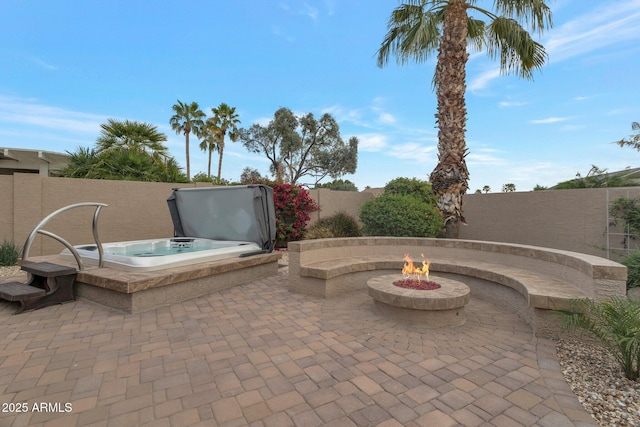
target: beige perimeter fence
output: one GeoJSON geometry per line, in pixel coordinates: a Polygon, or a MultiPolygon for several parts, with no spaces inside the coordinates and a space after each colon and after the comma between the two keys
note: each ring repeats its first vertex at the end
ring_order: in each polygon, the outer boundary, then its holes
{"type": "MultiPolygon", "coordinates": [[[[626,251],[623,244],[625,231],[620,227],[610,227],[609,205],[619,197],[640,198],[640,188],[629,188],[564,190],[534,192],[473,194],[465,196],[465,215],[468,225],[461,227],[460,238],[525,244],[573,251],[617,259],[626,251]]],[[[166,200],[174,187],[206,186],[210,184],[182,184],[95,180],[44,177],[34,174],[0,175],[0,240],[5,239],[22,245],[33,228],[43,217],[62,207],[79,202],[98,202],[110,205],[100,213],[99,229],[101,240],[107,242],[146,239],[173,236],[173,228],[166,200]]],[[[357,218],[360,205],[375,196],[373,192],[344,192],[323,189],[310,191],[310,195],[322,209],[312,215],[312,222],[342,210],[357,218]]],[[[94,208],[88,207],[69,211],[53,219],[45,228],[74,244],[92,243],[91,223],[94,208]]],[[[54,239],[37,237],[30,251],[31,256],[55,254],[63,249],[54,239]]]]}

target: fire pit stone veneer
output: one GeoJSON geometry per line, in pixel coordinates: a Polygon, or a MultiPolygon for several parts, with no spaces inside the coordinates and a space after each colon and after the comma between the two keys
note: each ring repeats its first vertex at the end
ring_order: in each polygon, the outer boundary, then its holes
{"type": "Polygon", "coordinates": [[[396,320],[414,322],[419,322],[425,327],[459,326],[465,323],[466,319],[464,307],[470,299],[470,288],[462,282],[446,278],[432,279],[442,286],[438,289],[428,290],[418,290],[399,287],[393,284],[394,281],[402,280],[404,276],[400,274],[392,274],[375,277],[367,281],[368,293],[374,300],[378,312],[396,320]]]}

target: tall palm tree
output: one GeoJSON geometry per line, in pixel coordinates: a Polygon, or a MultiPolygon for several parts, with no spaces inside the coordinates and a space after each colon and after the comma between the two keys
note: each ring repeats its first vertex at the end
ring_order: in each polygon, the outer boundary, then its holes
{"type": "Polygon", "coordinates": [[[468,188],[469,174],[465,159],[467,152],[465,139],[466,111],[465,103],[467,48],[468,43],[477,50],[485,50],[491,58],[499,57],[501,73],[506,74],[515,74],[527,79],[532,79],[534,70],[542,67],[547,57],[544,47],[535,41],[520,22],[524,23],[539,33],[552,26],[550,9],[543,0],[494,0],[495,13],[476,6],[477,0],[407,0],[392,12],[388,22],[388,31],[378,51],[377,66],[385,66],[392,52],[401,65],[413,60],[424,63],[437,49],[437,61],[434,80],[437,98],[438,150],[438,163],[429,178],[433,191],[438,197],[437,206],[445,217],[446,237],[457,238],[460,223],[464,223],[462,212],[462,199],[468,188]],[[469,9],[487,21],[470,16],[469,9]]]}
{"type": "Polygon", "coordinates": [[[204,122],[205,113],[200,110],[198,103],[194,102],[187,104],[177,100],[177,104],[173,105],[172,108],[175,114],[170,119],[170,125],[177,135],[181,133],[185,135],[186,159],[186,164],[187,180],[191,179],[190,171],[189,136],[192,132],[198,137],[200,136],[204,122]]]}
{"type": "Polygon", "coordinates": [[[212,152],[218,149],[221,136],[222,136],[220,129],[212,123],[211,119],[208,119],[202,129],[201,141],[199,146],[201,150],[208,153],[208,170],[207,175],[210,179],[211,175],[211,170],[212,152]]]}
{"type": "Polygon", "coordinates": [[[224,140],[228,132],[229,138],[232,142],[236,142],[238,138],[238,130],[237,126],[240,122],[235,107],[230,107],[227,103],[222,103],[217,107],[212,108],[213,117],[208,120],[208,121],[213,128],[217,128],[220,135],[217,142],[218,146],[219,157],[217,178],[219,183],[221,176],[221,170],[224,148],[225,145],[224,140]]]}

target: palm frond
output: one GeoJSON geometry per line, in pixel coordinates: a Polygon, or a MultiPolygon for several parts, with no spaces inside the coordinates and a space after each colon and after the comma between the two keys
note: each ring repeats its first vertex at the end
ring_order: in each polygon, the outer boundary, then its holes
{"type": "Polygon", "coordinates": [[[388,31],[378,51],[377,63],[380,68],[388,63],[389,57],[393,54],[399,64],[405,64],[412,60],[419,62],[425,62],[437,49],[445,10],[438,4],[427,10],[424,10],[427,5],[427,1],[409,3],[404,4],[395,9],[392,13],[387,24],[388,31]]]}
{"type": "Polygon", "coordinates": [[[546,5],[544,0],[496,0],[493,4],[498,15],[515,18],[517,20],[522,21],[531,26],[532,30],[541,33],[544,29],[553,27],[551,9],[546,5]]]}
{"type": "Polygon", "coordinates": [[[608,300],[597,302],[587,299],[577,301],[571,311],[562,313],[565,326],[572,331],[578,329],[588,333],[597,338],[600,342],[614,357],[619,364],[627,378],[634,380],[640,377],[640,300],[631,300],[625,297],[613,297],[608,300]]]}
{"type": "Polygon", "coordinates": [[[503,17],[496,17],[485,30],[485,45],[488,55],[492,58],[500,57],[501,72],[505,74],[516,74],[523,78],[529,79],[533,79],[533,70],[542,68],[547,59],[547,54],[543,46],[532,39],[531,35],[514,19],[503,17]]]}

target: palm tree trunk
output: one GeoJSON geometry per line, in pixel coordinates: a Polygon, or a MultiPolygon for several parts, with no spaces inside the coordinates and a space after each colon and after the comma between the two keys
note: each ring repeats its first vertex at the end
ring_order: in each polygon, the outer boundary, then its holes
{"type": "Polygon", "coordinates": [[[220,183],[221,177],[221,170],[223,155],[224,145],[225,144],[221,143],[218,148],[219,152],[218,171],[217,177],[218,181],[218,183],[220,183]]]}
{"type": "Polygon", "coordinates": [[[433,192],[438,196],[437,206],[445,218],[445,237],[458,238],[460,222],[464,223],[462,212],[463,196],[468,188],[469,173],[466,165],[465,158],[467,152],[465,138],[466,116],[465,95],[466,85],[465,81],[466,77],[465,68],[468,56],[467,49],[467,19],[466,2],[462,0],[452,0],[446,11],[438,54],[436,69],[437,93],[437,110],[436,119],[438,126],[438,163],[429,177],[433,192]]]}
{"type": "Polygon", "coordinates": [[[210,178],[211,178],[211,171],[212,153],[212,148],[213,147],[209,146],[208,153],[208,172],[207,176],[210,178]]]}
{"type": "Polygon", "coordinates": [[[186,156],[186,170],[188,181],[191,181],[190,169],[190,165],[189,144],[189,133],[191,132],[185,132],[185,136],[186,156]]]}

